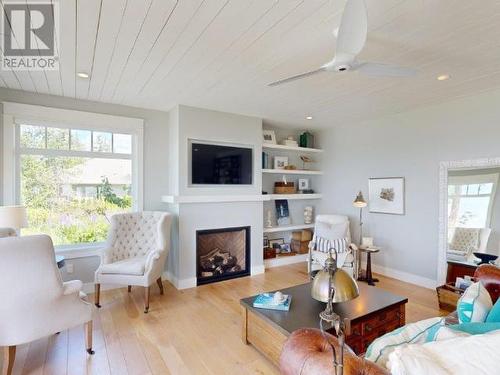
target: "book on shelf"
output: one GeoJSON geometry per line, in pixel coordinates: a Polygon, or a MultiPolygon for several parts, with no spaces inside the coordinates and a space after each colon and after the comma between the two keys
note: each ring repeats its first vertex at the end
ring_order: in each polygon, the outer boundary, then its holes
{"type": "Polygon", "coordinates": [[[289,311],[292,297],[291,295],[282,295],[285,297],[283,302],[277,304],[274,299],[274,293],[265,293],[258,295],[255,299],[253,303],[253,307],[257,308],[274,310],[285,311],[289,311]]]}

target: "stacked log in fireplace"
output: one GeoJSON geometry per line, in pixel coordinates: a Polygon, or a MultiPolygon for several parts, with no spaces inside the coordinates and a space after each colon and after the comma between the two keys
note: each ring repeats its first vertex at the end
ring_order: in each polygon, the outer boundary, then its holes
{"type": "Polygon", "coordinates": [[[216,247],[206,254],[199,256],[199,262],[200,272],[202,277],[208,277],[221,276],[227,274],[241,271],[241,267],[238,263],[238,259],[229,252],[216,247]]]}

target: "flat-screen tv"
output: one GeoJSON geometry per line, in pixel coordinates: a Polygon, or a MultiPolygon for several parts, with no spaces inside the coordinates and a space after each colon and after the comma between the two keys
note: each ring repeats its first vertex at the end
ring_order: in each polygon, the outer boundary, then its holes
{"type": "Polygon", "coordinates": [[[196,185],[252,185],[253,165],[253,150],[250,148],[198,143],[191,143],[191,184],[196,185]]]}

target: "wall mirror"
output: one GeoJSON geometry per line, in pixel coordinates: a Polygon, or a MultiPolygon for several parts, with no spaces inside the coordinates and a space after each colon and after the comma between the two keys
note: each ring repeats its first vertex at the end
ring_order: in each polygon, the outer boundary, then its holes
{"type": "Polygon", "coordinates": [[[453,162],[442,162],[440,170],[440,245],[438,267],[438,280],[440,284],[445,282],[454,282],[458,276],[472,275],[475,269],[479,264],[491,262],[497,264],[500,253],[500,190],[499,186],[500,170],[500,158],[498,159],[487,159],[453,162]]]}

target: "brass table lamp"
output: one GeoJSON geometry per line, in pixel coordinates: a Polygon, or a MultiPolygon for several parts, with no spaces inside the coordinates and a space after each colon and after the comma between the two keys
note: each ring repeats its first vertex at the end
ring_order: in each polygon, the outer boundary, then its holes
{"type": "Polygon", "coordinates": [[[343,375],[343,349],[345,340],[343,319],[333,311],[333,303],[345,302],[353,299],[359,296],[359,289],[354,279],[345,271],[337,267],[336,259],[334,259],[330,249],[329,256],[325,262],[324,268],[316,274],[313,280],[311,294],[313,298],[319,301],[327,303],[326,309],[319,314],[321,331],[326,341],[325,331],[323,327],[324,322],[328,323],[334,328],[338,338],[340,351],[338,358],[334,346],[330,344],[333,351],[333,363],[337,375],[343,375]]]}

